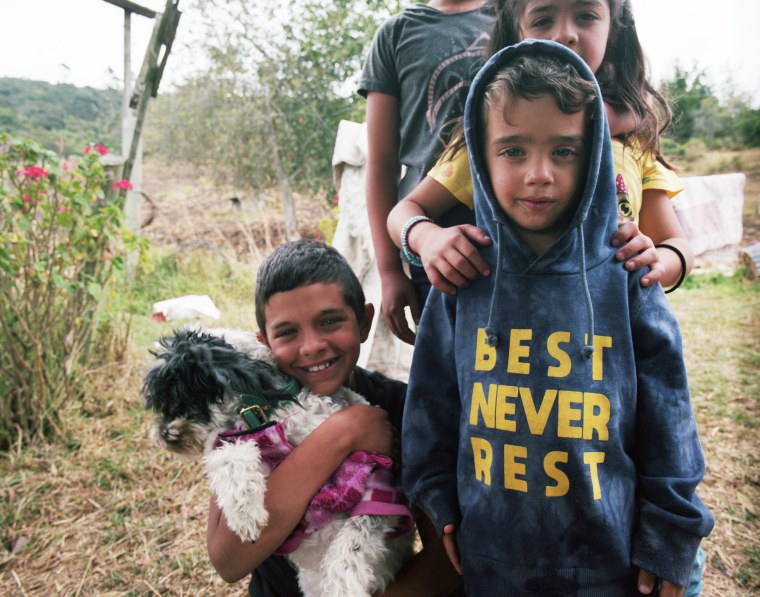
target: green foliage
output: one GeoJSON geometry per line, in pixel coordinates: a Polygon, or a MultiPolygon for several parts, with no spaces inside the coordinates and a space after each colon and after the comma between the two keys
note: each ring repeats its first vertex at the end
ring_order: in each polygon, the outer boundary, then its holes
{"type": "Polygon", "coordinates": [[[694,136],[695,122],[695,114],[702,104],[703,100],[713,97],[713,92],[709,85],[704,82],[704,72],[695,70],[689,73],[676,65],[672,78],[663,82],[661,91],[668,100],[673,114],[673,122],[668,133],[670,137],[682,143],[694,136]]]}
{"type": "Polygon", "coordinates": [[[33,138],[48,150],[56,151],[62,155],[76,153],[88,144],[100,143],[114,148],[120,138],[120,117],[121,95],[117,89],[98,90],[88,87],[81,88],[68,84],[53,85],[45,82],[13,78],[0,78],[0,131],[15,137],[33,138]]]}
{"type": "Polygon", "coordinates": [[[747,106],[743,106],[738,115],[735,125],[736,134],[745,145],[751,147],[760,147],[760,109],[753,109],[747,106]]]}
{"type": "MultiPolygon", "coordinates": [[[[727,84],[728,92],[722,101],[718,98],[710,84],[706,82],[704,73],[699,70],[686,71],[676,66],[673,75],[662,84],[660,91],[667,99],[673,112],[673,122],[666,132],[666,139],[676,144],[684,144],[691,140],[700,139],[704,146],[711,149],[719,149],[730,147],[760,146],[760,110],[753,109],[750,105],[750,98],[735,94],[730,80],[727,84]]],[[[669,155],[678,155],[673,151],[665,151],[669,155]]]]}
{"type": "Polygon", "coordinates": [[[92,347],[100,345],[98,325],[99,306],[106,296],[108,281],[121,269],[126,253],[146,245],[122,227],[122,209],[115,193],[105,193],[106,175],[99,158],[106,148],[88,149],[80,159],[63,161],[54,153],[31,141],[21,142],[0,134],[0,344],[0,448],[6,448],[12,442],[63,436],[58,410],[67,400],[79,398],[83,390],[83,368],[92,347]]]}

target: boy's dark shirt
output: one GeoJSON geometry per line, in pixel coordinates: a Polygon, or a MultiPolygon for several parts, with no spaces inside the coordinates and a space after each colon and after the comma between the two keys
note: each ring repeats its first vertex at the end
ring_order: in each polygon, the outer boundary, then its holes
{"type": "MultiPolygon", "coordinates": [[[[392,380],[378,372],[373,372],[355,367],[355,391],[365,397],[371,404],[380,406],[388,412],[390,421],[395,429],[400,431],[406,390],[406,386],[403,382],[392,380]]],[[[249,585],[249,596],[254,597],[302,597],[298,584],[295,570],[286,557],[273,555],[253,571],[249,585]]]]}

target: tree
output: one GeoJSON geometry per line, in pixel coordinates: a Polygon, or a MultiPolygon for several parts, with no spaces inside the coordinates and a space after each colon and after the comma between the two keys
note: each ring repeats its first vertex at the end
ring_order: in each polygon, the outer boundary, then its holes
{"type": "Polygon", "coordinates": [[[739,113],[735,125],[736,132],[742,142],[751,147],[760,147],[760,109],[753,109],[748,106],[744,106],[739,113]]]}
{"type": "Polygon", "coordinates": [[[189,82],[159,104],[153,127],[163,127],[164,153],[209,168],[219,180],[258,192],[278,188],[284,206],[288,239],[296,236],[294,191],[323,192],[331,185],[331,156],[339,119],[348,117],[363,118],[355,98],[356,79],[367,46],[379,21],[389,16],[383,2],[376,0],[275,0],[265,3],[252,3],[245,0],[195,0],[195,5],[202,15],[203,35],[199,46],[208,61],[206,68],[197,72],[189,82]]]}
{"type": "Polygon", "coordinates": [[[702,105],[703,100],[714,97],[711,87],[704,80],[704,72],[694,69],[688,72],[676,65],[672,77],[662,82],[661,91],[668,101],[673,112],[673,122],[668,131],[668,136],[682,143],[686,141],[695,135],[695,114],[702,105]]]}

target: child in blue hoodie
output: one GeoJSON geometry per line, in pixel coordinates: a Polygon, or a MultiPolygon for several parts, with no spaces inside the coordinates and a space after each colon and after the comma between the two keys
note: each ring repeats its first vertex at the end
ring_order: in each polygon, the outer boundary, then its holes
{"type": "Polygon", "coordinates": [[[677,321],[660,286],[640,287],[641,271],[627,272],[607,242],[617,228],[617,202],[610,141],[601,94],[591,71],[577,54],[554,42],[530,40],[502,50],[491,58],[472,84],[465,110],[465,131],[475,189],[476,221],[495,241],[481,250],[495,272],[448,296],[434,290],[424,309],[415,347],[403,424],[403,475],[405,492],[434,522],[453,562],[461,571],[469,595],[632,595],[653,593],[659,581],[659,595],[680,595],[688,581],[700,540],[711,532],[714,518],[694,492],[704,473],[704,460],[692,411],[677,321]]]}

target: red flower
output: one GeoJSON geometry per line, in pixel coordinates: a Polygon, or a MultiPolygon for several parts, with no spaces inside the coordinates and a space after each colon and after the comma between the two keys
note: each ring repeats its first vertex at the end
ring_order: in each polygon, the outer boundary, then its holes
{"type": "Polygon", "coordinates": [[[126,179],[122,179],[114,182],[112,188],[115,190],[133,190],[133,185],[130,181],[126,179]]]}
{"type": "Polygon", "coordinates": [[[44,169],[38,166],[32,166],[26,168],[20,172],[24,177],[33,179],[48,178],[48,173],[44,169]]]}
{"type": "Polygon", "coordinates": [[[94,148],[89,145],[86,146],[83,153],[86,155],[93,151],[98,152],[102,157],[109,153],[107,148],[101,144],[97,144],[94,148]]]}

